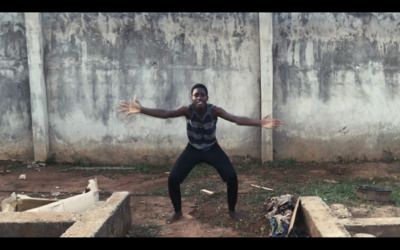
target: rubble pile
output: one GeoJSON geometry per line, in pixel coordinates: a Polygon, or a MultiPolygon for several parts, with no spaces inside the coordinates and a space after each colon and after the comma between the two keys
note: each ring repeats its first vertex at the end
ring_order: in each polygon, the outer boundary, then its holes
{"type": "Polygon", "coordinates": [[[265,205],[264,209],[268,212],[265,217],[269,220],[270,228],[270,237],[288,237],[289,228],[293,213],[294,207],[292,200],[293,196],[294,195],[286,194],[279,197],[272,197],[269,202],[265,205]]]}

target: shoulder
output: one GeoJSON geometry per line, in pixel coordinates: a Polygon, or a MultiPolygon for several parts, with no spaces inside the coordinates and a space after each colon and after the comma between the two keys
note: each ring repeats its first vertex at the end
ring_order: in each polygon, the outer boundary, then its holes
{"type": "Polygon", "coordinates": [[[193,109],[189,106],[191,105],[184,105],[180,106],[176,109],[182,112],[186,112],[191,110],[193,109]]]}
{"type": "Polygon", "coordinates": [[[192,108],[190,104],[189,105],[185,105],[179,106],[176,110],[182,115],[188,118],[191,116],[192,112],[192,108]]]}
{"type": "Polygon", "coordinates": [[[218,117],[222,115],[222,114],[226,112],[224,109],[218,106],[211,104],[210,104],[211,106],[210,107],[213,117],[218,117]]]}

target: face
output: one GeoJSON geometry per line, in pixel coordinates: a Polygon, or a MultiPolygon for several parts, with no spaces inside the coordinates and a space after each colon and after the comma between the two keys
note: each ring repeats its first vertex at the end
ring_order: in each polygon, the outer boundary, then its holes
{"type": "Polygon", "coordinates": [[[207,101],[208,101],[208,97],[205,90],[202,88],[195,88],[192,93],[192,102],[195,107],[199,109],[206,107],[207,101]]]}

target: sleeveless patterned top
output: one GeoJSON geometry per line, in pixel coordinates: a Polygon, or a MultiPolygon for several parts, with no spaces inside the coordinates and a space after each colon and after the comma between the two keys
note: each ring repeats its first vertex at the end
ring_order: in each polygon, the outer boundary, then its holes
{"type": "Polygon", "coordinates": [[[192,111],[192,116],[190,119],[186,119],[187,123],[187,134],[190,144],[196,148],[203,151],[207,151],[217,142],[216,135],[216,128],[217,118],[213,120],[212,114],[212,110],[215,106],[211,104],[207,104],[207,110],[202,120],[194,108],[193,104],[188,105],[192,111]]]}

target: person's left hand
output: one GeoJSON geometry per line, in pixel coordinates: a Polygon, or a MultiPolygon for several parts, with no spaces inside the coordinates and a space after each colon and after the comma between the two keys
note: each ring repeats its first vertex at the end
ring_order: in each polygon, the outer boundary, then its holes
{"type": "Polygon", "coordinates": [[[283,125],[283,122],[279,119],[271,119],[271,114],[266,115],[261,121],[261,125],[262,127],[267,128],[274,129],[279,127],[283,125]]]}

